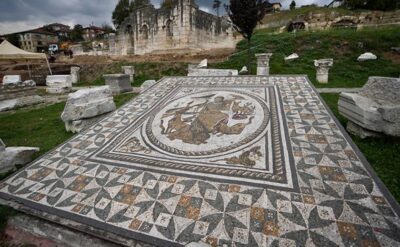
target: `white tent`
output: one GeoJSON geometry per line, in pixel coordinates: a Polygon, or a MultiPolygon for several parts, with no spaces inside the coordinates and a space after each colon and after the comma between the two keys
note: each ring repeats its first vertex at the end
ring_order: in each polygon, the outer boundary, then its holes
{"type": "MultiPolygon", "coordinates": [[[[50,73],[51,75],[52,73],[46,54],[42,53],[38,53],[28,52],[17,47],[12,44],[6,40],[4,40],[0,45],[0,60],[28,60],[45,59],[47,63],[50,73]]],[[[28,66],[29,73],[30,73],[29,64],[28,66]]]]}

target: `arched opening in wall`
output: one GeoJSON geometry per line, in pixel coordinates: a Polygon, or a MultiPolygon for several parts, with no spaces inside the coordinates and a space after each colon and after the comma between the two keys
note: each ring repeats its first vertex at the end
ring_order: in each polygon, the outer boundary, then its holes
{"type": "Polygon", "coordinates": [[[172,20],[167,20],[165,27],[166,27],[166,36],[168,37],[172,37],[173,35],[173,25],[172,20]]]}
{"type": "Polygon", "coordinates": [[[356,28],[357,26],[357,25],[353,20],[349,19],[344,19],[337,21],[338,22],[332,24],[332,27],[335,28],[356,28]]]}
{"type": "Polygon", "coordinates": [[[289,23],[287,30],[290,32],[300,31],[305,29],[305,25],[304,21],[293,21],[289,23]]]}
{"type": "Polygon", "coordinates": [[[128,44],[132,47],[134,47],[134,36],[133,27],[131,25],[127,25],[125,31],[125,33],[128,37],[128,44]]]}
{"type": "Polygon", "coordinates": [[[143,25],[140,31],[141,31],[142,37],[143,39],[147,40],[149,37],[149,29],[147,25],[143,25]]]}

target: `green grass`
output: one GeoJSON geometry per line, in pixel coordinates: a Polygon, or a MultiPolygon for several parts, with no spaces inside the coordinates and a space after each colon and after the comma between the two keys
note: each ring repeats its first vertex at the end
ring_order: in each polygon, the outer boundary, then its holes
{"type": "MultiPolygon", "coordinates": [[[[384,57],[391,52],[391,47],[398,46],[400,39],[400,33],[398,27],[386,27],[381,29],[370,28],[358,31],[348,29],[344,29],[314,32],[308,32],[273,34],[265,30],[258,30],[253,37],[252,43],[254,48],[251,53],[274,52],[270,62],[271,74],[307,74],[316,87],[360,87],[364,85],[369,76],[379,76],[398,77],[400,72],[400,65],[384,57]],[[322,58],[334,58],[334,64],[329,73],[329,84],[319,84],[315,78],[315,69],[313,61],[322,58]],[[364,52],[372,52],[378,56],[378,60],[362,62],[357,62],[357,57],[364,52]],[[294,61],[285,64],[284,57],[295,52],[301,57],[294,61]],[[361,49],[358,45],[360,41],[365,46],[361,49]]],[[[239,69],[245,65],[247,53],[243,52],[222,63],[212,64],[211,67],[220,68],[230,68],[239,69]]],[[[242,41],[237,44],[238,51],[244,51],[247,47],[247,43],[242,41]]],[[[255,74],[256,70],[256,61],[253,54],[253,58],[250,70],[251,74],[255,74]]]]}
{"type": "MultiPolygon", "coordinates": [[[[355,136],[351,136],[354,142],[365,156],[380,178],[398,202],[400,202],[400,139],[390,138],[387,137],[379,139],[368,138],[366,139],[362,139],[355,136]]],[[[347,119],[339,114],[337,106],[339,95],[337,94],[320,94],[343,126],[346,126],[347,119]]]]}
{"type": "MultiPolygon", "coordinates": [[[[158,62],[147,62],[133,63],[119,62],[114,64],[111,68],[106,71],[103,71],[99,74],[107,74],[120,73],[121,66],[129,66],[131,65],[135,67],[135,76],[134,81],[132,84],[133,87],[139,87],[144,81],[149,80],[158,80],[165,76],[172,76],[187,75],[187,63],[170,62],[172,63],[158,62]]],[[[88,82],[80,82],[75,86],[98,86],[105,85],[105,79],[101,76],[96,79],[92,81],[88,82]]]]}
{"type": "MultiPolygon", "coordinates": [[[[33,158],[36,158],[72,137],[74,134],[65,131],[64,124],[60,117],[66,103],[58,103],[43,108],[31,110],[20,110],[15,113],[6,113],[0,114],[0,136],[7,146],[32,146],[40,148],[40,152],[36,153],[33,158]]],[[[0,231],[4,229],[7,218],[16,212],[9,207],[3,206],[0,205],[0,231]]],[[[136,94],[123,94],[113,97],[118,108],[136,96],[136,94]]],[[[12,171],[5,174],[0,174],[0,180],[1,180],[12,174],[12,171]]]]}

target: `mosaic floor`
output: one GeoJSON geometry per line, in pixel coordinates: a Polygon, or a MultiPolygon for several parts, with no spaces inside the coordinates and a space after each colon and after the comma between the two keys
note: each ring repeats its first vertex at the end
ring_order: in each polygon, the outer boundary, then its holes
{"type": "Polygon", "coordinates": [[[177,246],[200,241],[216,246],[400,246],[400,209],[341,127],[336,122],[305,77],[280,76],[276,77],[174,77],[166,78],[99,123],[68,141],[0,184],[0,197],[26,206],[131,238],[163,246],[177,246]]]}

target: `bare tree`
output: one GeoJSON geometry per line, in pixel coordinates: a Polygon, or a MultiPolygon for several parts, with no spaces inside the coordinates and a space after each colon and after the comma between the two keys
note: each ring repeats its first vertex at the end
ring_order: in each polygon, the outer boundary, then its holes
{"type": "Polygon", "coordinates": [[[251,39],[253,35],[254,30],[257,24],[261,22],[267,12],[272,11],[272,5],[266,0],[230,0],[230,4],[225,6],[226,11],[231,20],[233,24],[234,29],[238,32],[247,40],[248,46],[248,58],[247,65],[250,69],[251,53],[251,39]]]}

